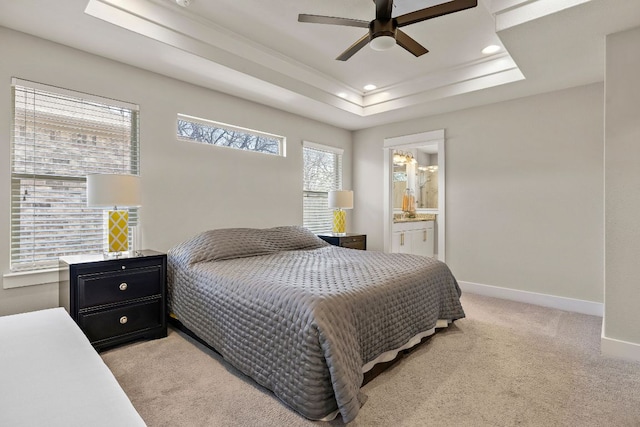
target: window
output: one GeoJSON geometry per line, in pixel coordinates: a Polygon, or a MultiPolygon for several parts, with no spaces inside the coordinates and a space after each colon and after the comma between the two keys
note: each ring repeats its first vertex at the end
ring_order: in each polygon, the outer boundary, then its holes
{"type": "Polygon", "coordinates": [[[285,138],[280,136],[252,130],[180,114],[178,114],[177,123],[177,136],[179,140],[228,147],[243,150],[283,156],[285,155],[285,138]]]}
{"type": "MultiPolygon", "coordinates": [[[[13,103],[12,157],[11,164],[11,271],[18,271],[45,269],[58,266],[58,256],[101,252],[103,247],[103,211],[86,207],[86,175],[92,173],[122,173],[138,175],[139,166],[138,107],[130,104],[30,82],[13,79],[12,87],[13,103]]],[[[130,210],[130,225],[137,226],[137,210],[130,210]]]]}
{"type": "Polygon", "coordinates": [[[328,191],[342,189],[342,158],[343,150],[336,148],[304,141],[303,146],[304,174],[303,183],[303,226],[316,233],[330,232],[332,228],[332,212],[328,206],[328,191]]]}

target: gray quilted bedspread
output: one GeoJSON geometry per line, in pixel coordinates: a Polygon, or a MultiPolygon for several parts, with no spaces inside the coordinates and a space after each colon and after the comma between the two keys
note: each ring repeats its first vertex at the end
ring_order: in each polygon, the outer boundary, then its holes
{"type": "Polygon", "coordinates": [[[329,245],[302,227],[279,227],[271,229],[224,229],[207,231],[171,249],[168,254],[168,281],[169,309],[183,324],[215,349],[232,365],[271,391],[286,404],[307,418],[320,420],[338,409],[345,423],[354,420],[364,400],[359,390],[363,379],[362,366],[386,351],[397,349],[418,333],[434,328],[438,319],[456,320],[465,316],[459,301],[460,289],[446,264],[433,259],[419,256],[347,249],[329,245]]]}

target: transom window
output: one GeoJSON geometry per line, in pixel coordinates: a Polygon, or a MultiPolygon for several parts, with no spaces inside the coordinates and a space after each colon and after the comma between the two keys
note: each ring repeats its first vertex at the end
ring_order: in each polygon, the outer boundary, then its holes
{"type": "Polygon", "coordinates": [[[179,140],[233,148],[241,150],[284,156],[285,154],[285,137],[275,135],[259,131],[252,130],[232,125],[220,123],[186,115],[178,114],[177,121],[177,136],[179,140]]]}
{"type": "MultiPolygon", "coordinates": [[[[12,80],[13,107],[13,125],[11,141],[11,271],[35,270],[57,267],[59,256],[101,252],[103,247],[103,211],[86,207],[86,175],[97,173],[120,173],[137,175],[139,170],[138,106],[118,101],[17,79],[12,80]]],[[[137,210],[131,209],[129,213],[131,226],[137,225],[137,210]]]]}
{"type": "Polygon", "coordinates": [[[304,141],[303,146],[303,168],[304,172],[303,183],[303,226],[316,233],[322,233],[331,232],[333,216],[328,206],[328,191],[342,189],[342,160],[343,150],[335,147],[304,141]]]}

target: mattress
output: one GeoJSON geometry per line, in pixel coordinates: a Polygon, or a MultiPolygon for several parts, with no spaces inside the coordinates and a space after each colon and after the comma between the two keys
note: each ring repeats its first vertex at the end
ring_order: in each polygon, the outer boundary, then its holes
{"type": "Polygon", "coordinates": [[[0,426],[21,426],[78,427],[145,426],[144,422],[108,368],[83,333],[63,308],[45,310],[0,317],[0,426]]]}
{"type": "Polygon", "coordinates": [[[434,329],[438,320],[452,321],[464,317],[458,284],[446,265],[434,259],[420,256],[348,249],[329,245],[302,227],[277,227],[273,229],[223,229],[204,232],[168,251],[168,300],[170,311],[188,328],[242,372],[273,392],[283,402],[309,419],[323,419],[338,411],[346,423],[354,419],[365,399],[360,390],[363,378],[363,368],[385,354],[403,347],[418,335],[434,329]]]}

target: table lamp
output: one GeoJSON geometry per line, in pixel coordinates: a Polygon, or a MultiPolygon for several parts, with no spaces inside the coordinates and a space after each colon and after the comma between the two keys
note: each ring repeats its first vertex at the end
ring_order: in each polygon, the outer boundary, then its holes
{"type": "Polygon", "coordinates": [[[334,190],[328,192],[328,207],[334,209],[333,220],[333,227],[332,231],[334,235],[338,235],[342,236],[346,235],[346,214],[344,209],[353,209],[353,191],[345,190],[334,190]]]}
{"type": "Polygon", "coordinates": [[[129,233],[128,218],[128,211],[120,208],[125,207],[133,207],[140,206],[140,191],[139,176],[120,174],[92,174],[87,176],[87,207],[113,208],[105,212],[105,230],[107,235],[108,245],[106,251],[109,255],[118,255],[129,250],[128,237],[129,233]]]}

